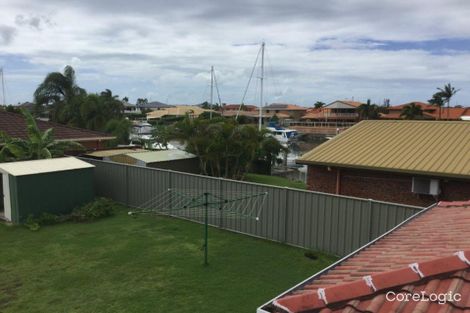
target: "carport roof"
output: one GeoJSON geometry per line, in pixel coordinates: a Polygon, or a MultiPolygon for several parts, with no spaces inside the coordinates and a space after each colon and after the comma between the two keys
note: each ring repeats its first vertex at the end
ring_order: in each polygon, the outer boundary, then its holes
{"type": "Polygon", "coordinates": [[[78,159],[74,157],[64,157],[62,158],[58,158],[37,160],[23,161],[14,162],[0,163],[0,172],[8,173],[13,176],[18,176],[31,175],[43,173],[55,172],[73,170],[79,169],[90,168],[94,167],[94,165],[88,163],[78,159]]]}

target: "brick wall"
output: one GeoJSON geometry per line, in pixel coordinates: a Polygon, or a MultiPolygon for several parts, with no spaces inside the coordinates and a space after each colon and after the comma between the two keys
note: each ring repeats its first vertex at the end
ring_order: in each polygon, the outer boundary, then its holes
{"type": "MultiPolygon", "coordinates": [[[[445,178],[440,179],[441,194],[436,199],[432,196],[426,195],[418,195],[411,192],[412,184],[412,175],[385,172],[362,170],[348,169],[342,168],[340,171],[340,194],[344,195],[377,200],[423,206],[427,206],[441,200],[450,201],[470,200],[470,181],[461,181],[445,178]]],[[[336,185],[337,169],[332,167],[330,171],[326,166],[308,166],[308,175],[307,179],[308,189],[311,190],[329,193],[336,193],[336,185]]]]}

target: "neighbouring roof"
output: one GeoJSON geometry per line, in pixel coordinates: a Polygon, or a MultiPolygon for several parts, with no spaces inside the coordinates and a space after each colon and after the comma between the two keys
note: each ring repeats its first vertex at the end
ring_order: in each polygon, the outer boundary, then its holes
{"type": "Polygon", "coordinates": [[[141,149],[112,149],[108,150],[100,150],[92,152],[86,154],[84,155],[95,157],[107,157],[124,154],[138,152],[145,151],[147,150],[141,149]]]}
{"type": "MultiPolygon", "coordinates": [[[[227,104],[223,106],[223,110],[226,111],[232,110],[236,110],[236,111],[240,108],[240,104],[227,104]]],[[[243,107],[244,111],[253,111],[258,110],[258,107],[254,105],[248,105],[244,104],[243,107]]]]}
{"type": "Polygon", "coordinates": [[[322,107],[322,108],[333,109],[351,109],[359,107],[362,103],[361,102],[346,100],[337,100],[322,107]]]}
{"type": "Polygon", "coordinates": [[[308,108],[300,106],[293,104],[273,103],[263,107],[263,110],[277,110],[296,111],[306,111],[308,108]]]}
{"type": "Polygon", "coordinates": [[[470,123],[461,121],[415,121],[379,120],[377,121],[362,121],[323,144],[303,155],[297,162],[301,164],[310,164],[364,169],[447,177],[470,178],[470,123]]]}
{"type": "MultiPolygon", "coordinates": [[[[84,129],[66,126],[61,124],[40,120],[36,120],[37,127],[42,131],[52,128],[54,129],[54,137],[57,141],[64,140],[84,141],[103,140],[113,140],[115,137],[106,133],[84,129]]],[[[25,118],[20,114],[8,112],[0,110],[0,131],[5,132],[9,137],[25,139],[27,138],[27,130],[25,118]]]]}
{"type": "Polygon", "coordinates": [[[464,107],[441,107],[440,118],[439,117],[439,107],[432,105],[428,103],[420,102],[411,102],[399,105],[391,106],[387,109],[389,113],[381,114],[381,118],[390,119],[400,119],[401,112],[405,106],[414,103],[418,106],[420,106],[423,111],[423,118],[425,119],[460,120],[462,116],[465,116],[466,114],[470,114],[470,108],[464,107]]]}
{"type": "Polygon", "coordinates": [[[275,312],[345,312],[372,312],[463,312],[470,309],[470,259],[470,236],[466,235],[470,228],[470,201],[465,202],[442,202],[437,205],[417,214],[382,237],[335,264],[327,270],[313,276],[301,285],[278,298],[265,308],[275,312]],[[388,300],[385,296],[388,291],[404,294],[419,294],[423,291],[428,298],[433,293],[457,293],[461,295],[461,300],[439,305],[436,301],[408,302],[388,300]]]}
{"type": "Polygon", "coordinates": [[[168,108],[174,107],[175,106],[164,103],[156,101],[155,101],[144,104],[137,104],[136,106],[139,108],[155,109],[168,108]]]}
{"type": "MultiPolygon", "coordinates": [[[[275,116],[279,118],[280,119],[286,119],[291,117],[288,114],[279,112],[281,113],[269,112],[271,113],[262,112],[262,118],[271,118],[275,116]]],[[[238,112],[238,116],[243,116],[255,118],[259,118],[259,112],[258,110],[256,111],[242,111],[238,112]]],[[[224,111],[221,116],[228,117],[232,117],[237,115],[237,111],[233,110],[227,110],[229,111],[224,111]]]]}
{"type": "Polygon", "coordinates": [[[183,116],[188,113],[189,114],[194,116],[198,116],[203,113],[205,112],[209,112],[212,110],[203,109],[197,106],[191,106],[187,105],[189,106],[179,106],[163,109],[158,110],[147,113],[147,119],[157,119],[161,118],[165,116],[183,116]]]}
{"type": "Polygon", "coordinates": [[[34,175],[35,174],[64,171],[88,168],[96,167],[93,165],[78,159],[74,157],[64,157],[60,158],[47,159],[24,161],[14,162],[0,163],[0,172],[4,172],[14,176],[34,175]]]}
{"type": "Polygon", "coordinates": [[[146,163],[154,163],[161,162],[178,160],[187,159],[191,159],[196,157],[196,155],[187,152],[182,150],[172,149],[174,150],[167,150],[153,151],[141,152],[127,153],[126,155],[135,159],[142,161],[146,163]]]}

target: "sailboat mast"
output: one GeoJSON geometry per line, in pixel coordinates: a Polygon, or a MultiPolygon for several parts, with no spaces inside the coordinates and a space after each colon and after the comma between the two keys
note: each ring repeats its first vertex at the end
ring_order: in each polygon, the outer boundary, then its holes
{"type": "Polygon", "coordinates": [[[3,68],[0,68],[1,81],[2,85],[2,93],[3,105],[7,106],[6,105],[5,94],[4,75],[3,68]]]}
{"type": "Polygon", "coordinates": [[[259,119],[259,129],[261,132],[262,126],[262,121],[263,101],[263,91],[264,71],[264,56],[265,42],[262,42],[261,49],[261,66],[260,85],[260,100],[259,119]]]}
{"type": "Polygon", "coordinates": [[[213,100],[214,78],[214,66],[211,66],[211,81],[210,98],[210,119],[212,119],[213,100]]]}

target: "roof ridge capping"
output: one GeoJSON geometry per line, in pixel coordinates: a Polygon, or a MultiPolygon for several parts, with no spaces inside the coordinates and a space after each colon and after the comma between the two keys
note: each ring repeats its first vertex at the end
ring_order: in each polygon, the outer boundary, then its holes
{"type": "MultiPolygon", "coordinates": [[[[364,276],[361,280],[319,289],[308,291],[298,294],[283,297],[274,301],[273,304],[284,311],[291,313],[324,308],[330,304],[339,303],[352,300],[360,297],[369,296],[390,289],[421,281],[422,280],[428,280],[440,275],[452,273],[470,268],[470,250],[464,251],[456,251],[453,255],[428,261],[416,263],[412,263],[407,267],[396,270],[364,276]]],[[[470,201],[467,201],[465,206],[470,205],[470,201]]]]}

